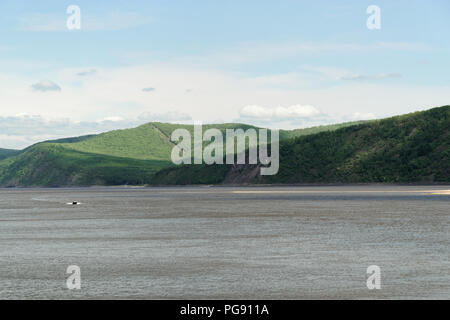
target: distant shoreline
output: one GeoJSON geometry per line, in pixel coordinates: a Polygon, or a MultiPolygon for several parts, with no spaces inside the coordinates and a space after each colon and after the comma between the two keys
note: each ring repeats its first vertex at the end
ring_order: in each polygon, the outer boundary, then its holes
{"type": "Polygon", "coordinates": [[[315,183],[293,184],[202,184],[170,185],[97,185],[75,186],[20,186],[0,187],[0,190],[11,189],[74,189],[97,188],[120,189],[140,189],[163,188],[234,188],[238,187],[245,188],[259,188],[282,187],[345,187],[390,186],[399,186],[416,187],[435,186],[450,187],[450,183],[446,182],[440,183],[382,183],[371,182],[373,183],[315,183]]]}

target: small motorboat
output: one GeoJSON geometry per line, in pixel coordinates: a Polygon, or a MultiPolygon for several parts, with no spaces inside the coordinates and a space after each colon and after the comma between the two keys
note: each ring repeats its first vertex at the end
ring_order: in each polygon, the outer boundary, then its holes
{"type": "Polygon", "coordinates": [[[73,202],[68,202],[67,205],[75,205],[73,206],[78,205],[79,205],[82,203],[77,201],[71,201],[73,202]]]}

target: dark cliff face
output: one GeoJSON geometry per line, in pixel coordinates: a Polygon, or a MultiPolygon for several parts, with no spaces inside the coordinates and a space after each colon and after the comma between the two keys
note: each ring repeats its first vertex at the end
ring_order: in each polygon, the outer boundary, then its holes
{"type": "Polygon", "coordinates": [[[236,164],[232,166],[225,177],[223,181],[224,184],[238,184],[257,183],[261,181],[262,177],[260,174],[261,165],[236,164]]]}

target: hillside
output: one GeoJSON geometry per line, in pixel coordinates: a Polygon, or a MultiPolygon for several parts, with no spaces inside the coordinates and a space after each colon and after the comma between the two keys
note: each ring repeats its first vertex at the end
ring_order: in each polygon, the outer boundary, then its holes
{"type": "MultiPolygon", "coordinates": [[[[159,126],[166,132],[181,126],[156,123],[149,123],[136,128],[121,130],[117,130],[96,135],[62,139],[39,143],[25,149],[17,155],[6,158],[0,162],[0,185],[5,186],[75,186],[98,185],[119,185],[128,184],[137,185],[149,183],[153,174],[163,168],[173,165],[169,158],[174,145],[170,140],[170,135],[163,133],[159,126]]],[[[221,125],[225,127],[232,127],[232,125],[221,125]]]]}
{"type": "Polygon", "coordinates": [[[0,148],[0,160],[2,160],[12,156],[16,155],[21,152],[19,150],[7,149],[0,148]]]}
{"type": "MultiPolygon", "coordinates": [[[[5,157],[0,160],[0,186],[68,186],[142,184],[147,184],[153,182],[153,174],[162,169],[173,165],[169,158],[174,145],[170,140],[171,133],[178,128],[185,128],[193,134],[193,126],[162,123],[155,122],[145,124],[136,128],[112,131],[100,134],[54,140],[39,143],[20,151],[5,152],[5,157]]],[[[333,125],[289,131],[280,131],[280,139],[286,139],[307,134],[312,130],[317,131],[335,130],[338,126],[333,125]]],[[[243,124],[233,123],[224,124],[204,125],[202,129],[217,128],[224,132],[227,128],[234,129],[241,128],[245,130],[256,127],[243,124]]],[[[338,125],[347,126],[353,123],[338,125]]]]}
{"type": "Polygon", "coordinates": [[[362,183],[366,182],[421,183],[450,182],[450,105],[425,111],[344,127],[333,131],[327,131],[280,141],[280,168],[278,174],[273,176],[260,176],[257,165],[217,165],[181,166],[162,170],[155,175],[152,183],[160,184],[265,183],[362,183]]]}
{"type": "Polygon", "coordinates": [[[0,162],[0,183],[4,186],[47,186],[51,187],[62,186],[93,185],[103,185],[142,184],[146,183],[154,172],[172,164],[167,161],[134,159],[101,155],[92,153],[77,152],[56,144],[43,143],[32,147],[16,157],[0,162]]]}
{"type": "MultiPolygon", "coordinates": [[[[131,129],[117,130],[100,134],[48,141],[36,144],[21,151],[0,149],[0,186],[59,186],[171,184],[314,183],[395,182],[450,182],[450,165],[449,105],[420,112],[374,121],[341,124],[302,129],[280,131],[280,170],[276,176],[260,176],[258,165],[204,165],[174,166],[169,158],[174,145],[170,140],[171,133],[179,127],[193,132],[193,126],[162,123],[150,123],[131,129]]],[[[203,129],[216,128],[221,130],[241,128],[245,130],[254,127],[243,124],[230,123],[224,124],[204,125],[203,129]]]]}

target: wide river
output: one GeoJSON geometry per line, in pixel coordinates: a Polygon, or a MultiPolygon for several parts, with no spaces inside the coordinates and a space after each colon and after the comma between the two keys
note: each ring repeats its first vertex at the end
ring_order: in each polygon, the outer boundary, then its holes
{"type": "Polygon", "coordinates": [[[413,299],[450,299],[450,186],[365,186],[260,187],[101,188],[23,189],[0,189],[0,299],[22,298],[29,299],[320,299],[413,299]],[[67,269],[72,264],[81,269],[81,290],[69,290],[66,285],[67,269]],[[381,289],[369,290],[367,286],[367,268],[372,265],[380,266],[381,289]],[[80,205],[68,205],[77,200],[80,205]]]}

